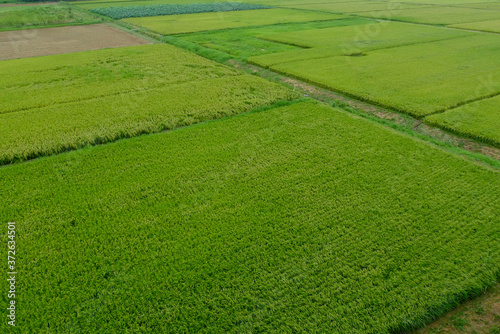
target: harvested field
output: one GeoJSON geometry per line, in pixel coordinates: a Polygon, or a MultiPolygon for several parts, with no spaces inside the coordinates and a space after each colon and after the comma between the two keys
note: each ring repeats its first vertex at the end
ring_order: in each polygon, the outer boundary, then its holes
{"type": "Polygon", "coordinates": [[[107,48],[151,44],[151,42],[146,40],[103,24],[74,26],[40,29],[36,29],[16,31],[0,32],[0,60],[51,55],[107,48]]]}

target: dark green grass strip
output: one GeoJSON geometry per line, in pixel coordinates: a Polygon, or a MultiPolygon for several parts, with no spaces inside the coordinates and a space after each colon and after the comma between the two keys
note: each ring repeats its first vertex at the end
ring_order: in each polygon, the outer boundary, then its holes
{"type": "Polygon", "coordinates": [[[307,102],[196,125],[161,134],[150,135],[0,168],[0,222],[17,221],[18,265],[23,269],[18,282],[18,332],[83,332],[227,333],[246,332],[373,333],[403,332],[420,326],[496,282],[500,271],[500,174],[373,123],[313,102],[307,102]]]}
{"type": "Polygon", "coordinates": [[[90,9],[91,12],[110,17],[114,19],[121,19],[135,17],[143,17],[167,15],[171,15],[188,14],[210,12],[220,12],[246,10],[263,9],[268,9],[273,7],[268,6],[235,2],[217,2],[213,3],[204,3],[182,4],[163,4],[153,5],[135,6],[113,7],[100,8],[90,9]]]}

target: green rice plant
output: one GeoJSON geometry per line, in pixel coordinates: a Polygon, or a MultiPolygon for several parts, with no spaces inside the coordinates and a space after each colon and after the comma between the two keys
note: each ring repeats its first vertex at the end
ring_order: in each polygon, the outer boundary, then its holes
{"type": "Polygon", "coordinates": [[[296,10],[294,9],[261,9],[259,10],[252,10],[212,13],[205,13],[178,15],[138,18],[132,18],[124,19],[125,22],[144,27],[161,34],[167,35],[233,28],[252,26],[270,25],[281,23],[334,20],[343,17],[335,14],[296,10]]]}
{"type": "Polygon", "coordinates": [[[462,106],[445,112],[429,116],[424,119],[427,123],[441,127],[468,137],[474,138],[491,144],[500,147],[500,95],[492,98],[482,100],[468,104],[462,106]]]}
{"type": "Polygon", "coordinates": [[[59,104],[39,109],[33,109],[0,115],[0,165],[58,153],[65,151],[153,132],[159,132],[208,120],[238,114],[259,106],[273,103],[279,101],[297,98],[297,94],[286,88],[249,75],[241,75],[208,79],[178,84],[168,84],[161,87],[135,92],[131,92],[75,102],[59,104]]]}
{"type": "Polygon", "coordinates": [[[239,75],[240,73],[233,69],[202,58],[178,48],[163,44],[127,47],[115,49],[100,50],[33,58],[10,60],[0,62],[0,88],[2,92],[0,96],[0,114],[43,107],[63,103],[81,101],[102,97],[130,92],[146,90],[152,88],[206,79],[239,75]]]}
{"type": "Polygon", "coordinates": [[[14,30],[22,28],[34,28],[56,26],[72,24],[94,23],[103,22],[103,19],[97,16],[70,6],[64,5],[41,5],[39,6],[30,6],[8,7],[0,9],[0,31],[10,30],[14,30]]]}
{"type": "Polygon", "coordinates": [[[486,21],[478,22],[474,22],[462,24],[451,25],[450,27],[463,29],[474,30],[489,32],[500,33],[500,19],[498,20],[486,21]]]}
{"type": "Polygon", "coordinates": [[[446,25],[462,23],[482,21],[498,19],[499,16],[498,11],[482,9],[478,9],[444,6],[431,6],[420,8],[402,9],[394,11],[386,10],[368,12],[364,11],[356,12],[360,16],[378,19],[385,19],[408,22],[438,25],[446,25]]]}
{"type": "Polygon", "coordinates": [[[298,46],[306,49],[297,49],[282,53],[263,55],[249,58],[250,62],[266,67],[283,63],[345,55],[361,55],[367,51],[448,39],[473,35],[472,33],[451,30],[434,27],[412,25],[394,22],[379,22],[361,21],[359,25],[351,25],[343,27],[334,27],[328,28],[260,35],[259,38],[266,40],[298,46]]]}
{"type": "MultiPolygon", "coordinates": [[[[16,284],[18,307],[16,315],[24,332],[70,332],[93,333],[128,332],[180,333],[291,332],[326,333],[402,333],[419,327],[497,282],[500,271],[500,179],[497,172],[363,119],[314,102],[305,102],[197,125],[161,134],[148,135],[0,168],[0,222],[16,221],[16,243],[23,272],[16,284]]],[[[2,233],[2,242],[7,245],[7,233],[2,233]]]]}
{"type": "Polygon", "coordinates": [[[268,9],[272,7],[260,5],[247,4],[236,2],[217,2],[215,3],[196,3],[183,5],[173,4],[164,4],[140,6],[128,6],[97,8],[89,10],[92,12],[116,19],[120,19],[134,17],[144,17],[166,15],[173,15],[199,13],[210,12],[220,12],[245,10],[268,9]]]}
{"type": "Polygon", "coordinates": [[[500,68],[495,65],[500,47],[500,40],[496,35],[480,35],[371,51],[366,53],[285,63],[271,66],[273,70],[293,76],[357,98],[384,106],[419,117],[446,110],[483,98],[496,95],[500,90],[500,82],[493,79],[500,77],[500,68]]]}
{"type": "Polygon", "coordinates": [[[234,58],[246,60],[250,57],[266,54],[279,53],[294,50],[303,50],[293,45],[282,43],[277,43],[273,41],[259,38],[257,36],[273,34],[283,32],[289,32],[345,26],[366,23],[367,19],[355,18],[347,18],[327,21],[291,23],[266,26],[238,28],[226,30],[222,30],[210,31],[188,34],[175,35],[168,38],[169,43],[174,38],[184,41],[194,43],[206,48],[214,49],[227,54],[234,58]]]}

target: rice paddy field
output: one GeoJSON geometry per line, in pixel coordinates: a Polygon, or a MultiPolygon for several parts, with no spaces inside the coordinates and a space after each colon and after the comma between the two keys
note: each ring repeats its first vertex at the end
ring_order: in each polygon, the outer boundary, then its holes
{"type": "Polygon", "coordinates": [[[303,11],[292,9],[266,9],[209,13],[186,14],[150,17],[132,18],[124,19],[125,22],[144,27],[159,33],[166,35],[185,33],[190,33],[202,31],[235,28],[250,26],[259,26],[284,23],[329,20],[335,19],[340,17],[339,15],[327,13],[320,13],[312,11],[303,11]]]}
{"type": "Polygon", "coordinates": [[[90,0],[56,4],[0,3],[0,63],[0,215],[5,280],[1,287],[1,333],[302,333],[375,334],[500,333],[500,67],[499,4],[498,0],[330,0],[248,0],[227,3],[214,0],[90,0]],[[25,51],[37,44],[45,53],[25,51]],[[14,56],[1,56],[8,49],[14,56]]]}

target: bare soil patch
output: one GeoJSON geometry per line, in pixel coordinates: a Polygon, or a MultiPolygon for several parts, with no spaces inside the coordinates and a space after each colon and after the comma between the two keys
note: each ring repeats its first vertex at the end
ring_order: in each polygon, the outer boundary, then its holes
{"type": "Polygon", "coordinates": [[[148,44],[152,42],[103,24],[95,24],[93,25],[86,25],[24,30],[0,32],[0,60],[21,58],[50,55],[108,48],[148,44]]]}

